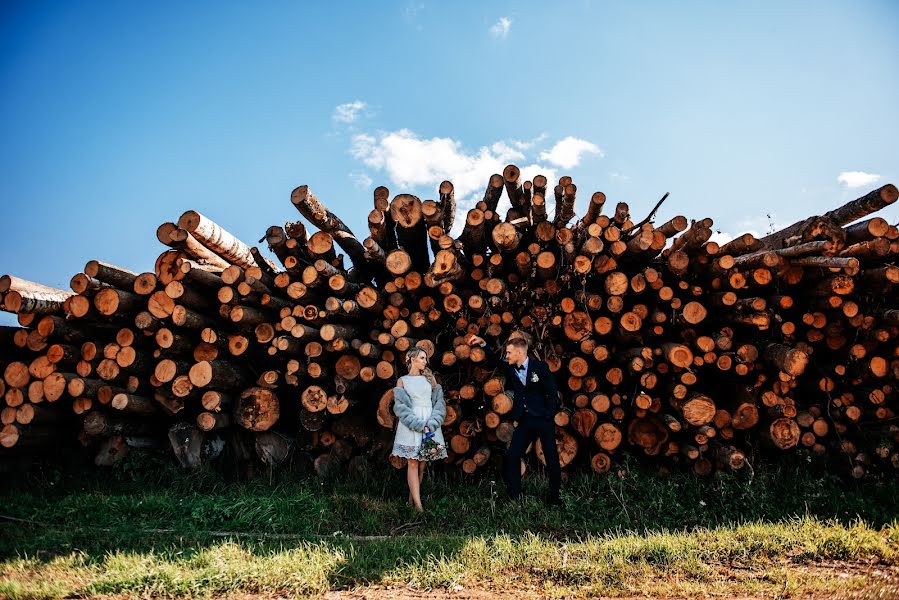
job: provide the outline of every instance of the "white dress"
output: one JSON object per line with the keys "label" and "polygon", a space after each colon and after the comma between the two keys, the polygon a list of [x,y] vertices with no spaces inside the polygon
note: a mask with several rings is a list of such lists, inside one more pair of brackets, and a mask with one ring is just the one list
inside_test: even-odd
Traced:
{"label": "white dress", "polygon": [[[432,403],[431,399],[432,387],[427,378],[422,375],[405,375],[400,378],[406,391],[412,400],[413,410],[419,418],[425,420],[430,417],[432,410]],[[422,439],[423,433],[412,431],[397,418],[397,428],[392,452],[391,454],[399,457],[417,459]],[[445,448],[437,458],[447,458],[442,430],[439,426],[434,432],[434,439]]]}

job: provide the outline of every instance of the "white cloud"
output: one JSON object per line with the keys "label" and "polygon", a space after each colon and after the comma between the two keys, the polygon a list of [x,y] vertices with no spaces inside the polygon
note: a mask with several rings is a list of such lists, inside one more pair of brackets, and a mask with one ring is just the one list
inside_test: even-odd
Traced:
{"label": "white cloud", "polygon": [[610,172],[609,175],[610,181],[614,183],[626,183],[630,181],[630,177],[627,175],[619,171],[614,172]]}
{"label": "white cloud", "polygon": [[730,241],[737,236],[724,232],[720,232],[714,231],[710,237],[709,241],[722,245]]}
{"label": "white cloud", "polygon": [[588,153],[598,154],[601,158],[605,155],[600,148],[594,144],[588,141],[569,136],[558,142],[547,152],[541,152],[539,156],[540,160],[546,160],[562,168],[568,169],[576,166],[580,163],[582,155]]}
{"label": "white cloud", "polygon": [[768,214],[748,216],[737,219],[733,227],[727,227],[737,232],[732,234],[725,234],[731,236],[725,241],[729,241],[745,233],[751,233],[756,239],[760,239],[766,236],[768,231],[772,230],[772,226],[776,228],[777,218],[774,213],[766,213]]}
{"label": "white cloud", "polygon": [[497,22],[490,27],[489,31],[492,36],[497,39],[507,39],[511,26],[512,20],[505,16],[500,18]]}
{"label": "white cloud", "polygon": [[511,140],[509,143],[517,149],[522,151],[527,150],[531,148],[542,141],[547,138],[547,133],[543,133],[536,137],[527,141],[515,140]]}
{"label": "white cloud", "polygon": [[848,172],[843,172],[838,176],[837,181],[843,183],[849,188],[857,188],[872,184],[880,180],[881,176],[876,174],[871,174],[861,171],[850,171]]}
{"label": "white cloud", "polygon": [[360,189],[366,189],[370,188],[373,182],[370,176],[363,172],[355,171],[349,174],[351,179],[356,187]]}
{"label": "white cloud", "polygon": [[521,181],[532,181],[536,175],[541,174],[547,178],[547,201],[552,201],[554,197],[552,190],[558,181],[559,178],[555,169],[551,167],[543,166],[536,164],[531,164],[520,168],[521,173],[520,178]]}
{"label": "white cloud", "polygon": [[[473,152],[468,152],[460,141],[445,137],[422,138],[410,130],[403,129],[376,135],[362,134],[354,136],[350,150],[352,155],[370,169],[384,171],[392,184],[406,191],[416,191],[420,188],[426,193],[433,194],[440,182],[447,179],[453,182],[457,204],[457,220],[452,233],[457,236],[464,224],[464,214],[482,198],[490,176],[495,173],[500,173],[507,164],[526,161],[526,156],[511,143],[500,141],[480,148]],[[522,168],[522,180],[531,179],[540,172],[548,178],[550,188],[557,179],[555,170],[551,167],[534,163]],[[504,194],[498,208],[500,214],[504,216],[509,204]]]}
{"label": "white cloud", "polygon": [[333,121],[344,123],[353,123],[358,117],[361,112],[367,107],[366,103],[359,100],[353,102],[341,104],[335,107],[332,117]]}
{"label": "white cloud", "polygon": [[407,129],[382,134],[379,138],[363,134],[354,137],[351,149],[352,155],[371,168],[384,170],[394,184],[410,187],[438,184],[445,179],[453,180],[456,196],[464,197],[485,186],[490,175],[502,171],[503,167],[511,161],[524,159],[523,154],[501,142],[495,143],[489,147],[483,147],[474,153],[467,153],[458,140],[437,137],[426,139],[419,138],[415,133]]}

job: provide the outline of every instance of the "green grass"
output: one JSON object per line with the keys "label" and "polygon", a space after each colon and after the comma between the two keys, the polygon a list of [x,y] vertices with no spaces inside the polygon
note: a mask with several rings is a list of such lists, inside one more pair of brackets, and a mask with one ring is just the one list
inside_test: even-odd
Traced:
{"label": "green grass", "polygon": [[[0,597],[37,598],[96,595],[202,597],[232,593],[316,595],[329,590],[373,586],[408,586],[417,590],[462,586],[558,596],[625,595],[759,594],[764,596],[856,590],[871,583],[857,565],[874,561],[888,569],[899,563],[899,482],[895,479],[848,481],[829,473],[823,465],[789,462],[705,479],[677,471],[664,479],[630,462],[609,477],[575,477],[564,486],[565,510],[547,510],[539,500],[546,481],[533,476],[526,481],[527,500],[522,508],[500,502],[504,489],[489,480],[461,482],[438,472],[425,478],[425,515],[419,516],[406,507],[403,474],[388,470],[363,481],[302,479],[285,472],[246,482],[226,482],[214,472],[184,473],[161,463],[150,467],[135,458],[111,470],[68,475],[48,470],[29,476],[0,493],[0,514],[26,521],[0,520]],[[822,567],[836,560],[840,569]]]}
{"label": "green grass", "polygon": [[[552,595],[695,593],[717,591],[724,593],[770,593],[848,590],[866,585],[862,577],[818,577],[804,582],[802,564],[828,560],[852,561],[877,559],[881,564],[894,564],[899,554],[899,528],[892,526],[879,531],[860,523],[849,526],[805,518],[778,523],[756,523],[687,532],[590,535],[563,543],[538,534],[476,536],[432,535],[361,541],[338,536],[330,540],[272,544],[233,539],[210,541],[180,539],[158,542],[144,551],[113,550],[99,556],[75,551],[49,559],[26,557],[9,560],[0,565],[0,594],[13,598],[52,598],[69,596],[120,595],[199,597],[236,593],[316,595],[335,588],[399,585],[422,590],[474,586],[511,590],[540,589]],[[721,577],[723,567],[731,574]]]}

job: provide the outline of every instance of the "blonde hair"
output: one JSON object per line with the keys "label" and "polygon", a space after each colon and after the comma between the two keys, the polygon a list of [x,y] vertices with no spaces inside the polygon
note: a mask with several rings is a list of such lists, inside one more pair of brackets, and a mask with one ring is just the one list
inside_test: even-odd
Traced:
{"label": "blonde hair", "polygon": [[425,356],[426,366],[424,370],[428,370],[427,361],[428,360],[427,353],[423,348],[419,347],[411,347],[407,352],[405,358],[405,363],[408,372],[411,368],[412,361],[417,355],[422,354]]}
{"label": "blonde hair", "polygon": [[420,347],[412,347],[406,352],[405,360],[407,372],[411,370],[411,362],[417,355],[421,354],[425,355],[426,365],[421,374],[426,377],[431,385],[435,387],[437,386],[437,381],[427,362],[428,358],[426,350]]}

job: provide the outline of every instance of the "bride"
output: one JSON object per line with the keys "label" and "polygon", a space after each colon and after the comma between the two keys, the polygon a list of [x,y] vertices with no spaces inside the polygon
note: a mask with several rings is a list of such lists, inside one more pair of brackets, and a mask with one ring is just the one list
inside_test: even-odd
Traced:
{"label": "bride", "polygon": [[446,407],[442,387],[436,381],[427,364],[427,355],[424,349],[416,346],[408,350],[405,358],[408,374],[400,377],[394,390],[394,412],[398,418],[398,423],[393,446],[392,455],[407,459],[407,483],[410,491],[409,500],[419,512],[423,512],[420,494],[420,485],[424,474],[425,460],[421,460],[421,448],[423,440],[429,433],[440,446],[440,451],[426,459],[431,460],[446,458],[447,454],[441,427],[446,414]]}

